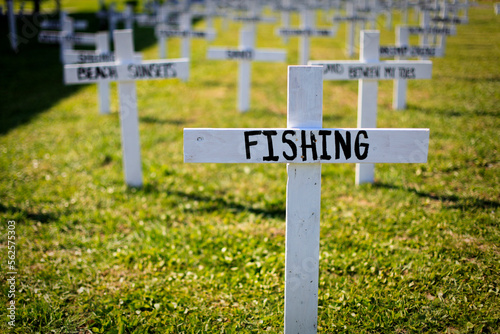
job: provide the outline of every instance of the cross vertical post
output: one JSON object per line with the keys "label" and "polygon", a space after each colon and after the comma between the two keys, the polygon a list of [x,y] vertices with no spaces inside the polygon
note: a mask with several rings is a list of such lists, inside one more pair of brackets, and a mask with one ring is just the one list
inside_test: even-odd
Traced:
{"label": "cross vertical post", "polygon": [[[357,128],[376,128],[377,112],[378,80],[360,79],[358,85],[358,113]],[[360,44],[360,61],[368,63],[372,62],[376,63],[379,62],[379,53],[380,35],[378,31],[362,31]],[[374,179],[374,164],[356,164],[356,172],[355,181],[356,185],[364,183],[373,183]]]}
{"label": "cross vertical post", "polygon": [[62,38],[60,41],[60,60],[63,64],[64,62],[64,55],[66,51],[71,50],[72,50],[74,45],[72,41],[69,37],[74,35],[74,33],[73,20],[67,16],[65,12],[61,12],[61,15],[64,15],[62,21],[61,19],[62,25],[62,32],[61,34]]}
{"label": "cross vertical post", "polygon": [[[285,283],[285,309],[284,313],[285,333],[317,333],[317,312],[319,265],[319,251],[321,192],[321,163],[304,164],[290,163],[287,166],[286,223]],[[323,70],[321,66],[289,66],[288,71],[288,100],[287,105],[288,111],[287,128],[322,128],[322,74]],[[310,154],[305,147],[304,154]]]}
{"label": "cross vertical post", "polygon": [[17,30],[16,21],[16,17],[14,11],[13,0],[7,0],[8,14],[9,34],[9,38],[12,50],[13,49],[16,53],[18,50]]}
{"label": "cross vertical post", "polygon": [[[238,91],[238,111],[245,112],[249,110],[250,102],[251,69],[251,60],[243,60],[239,62],[239,70],[238,74],[239,78]],[[255,31],[254,27],[249,29],[242,29],[240,33],[240,49],[245,50],[253,50],[255,41]]]}
{"label": "cross vertical post", "polygon": [[[430,27],[430,12],[426,9],[421,9],[420,25],[424,30]],[[420,35],[420,46],[424,47],[429,45],[429,37],[427,33],[425,33]],[[427,57],[421,57],[424,60],[429,58]]]}
{"label": "cross vertical post", "polygon": [[[407,79],[398,79],[394,81],[393,94],[393,110],[402,110],[406,109]],[[403,46],[409,45],[409,36],[408,29],[401,26],[397,26],[396,31],[396,46],[402,47]],[[400,60],[402,57],[395,57],[396,60]]]}
{"label": "cross vertical post", "polygon": [[[99,106],[100,114],[110,114],[110,84],[107,82],[99,82],[98,85]],[[98,54],[106,54],[110,52],[109,47],[109,40],[107,32],[101,32],[96,35],[96,50]]]}
{"label": "cross vertical post", "polygon": [[[181,46],[181,57],[184,58],[190,58],[191,50],[191,39],[190,34],[186,34],[186,35],[183,39],[182,37]],[[189,12],[185,12],[180,15],[180,30],[183,31],[191,32],[192,27],[191,26],[191,13]]]}
{"label": "cross vertical post", "polygon": [[[134,81],[123,81],[118,83],[120,114],[121,133],[122,137],[123,159],[126,183],[133,187],[141,187],[143,182],[142,179],[142,168],[140,150],[139,131],[137,102],[136,85]],[[115,39],[116,61],[120,64],[134,63],[134,50],[132,34],[131,30],[114,31]]]}
{"label": "cross vertical post", "polygon": [[[306,35],[300,36],[299,59],[299,65],[306,65],[309,59],[310,47],[310,37]],[[302,9],[300,14],[301,20],[302,29],[310,29],[314,28],[313,24],[314,20],[314,10],[307,8]]]}
{"label": "cross vertical post", "polygon": [[[355,33],[356,27],[356,23],[355,21],[351,21],[348,28],[346,29],[348,46],[347,44],[347,53],[348,57],[352,57],[354,54]],[[351,17],[356,15],[355,14],[354,2],[347,2],[346,5],[346,13],[347,17]]]}

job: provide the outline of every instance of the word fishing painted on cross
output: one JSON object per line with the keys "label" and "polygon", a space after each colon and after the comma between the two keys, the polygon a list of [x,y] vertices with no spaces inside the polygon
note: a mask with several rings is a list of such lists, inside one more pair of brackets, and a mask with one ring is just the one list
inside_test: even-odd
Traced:
{"label": "word fishing painted on cross", "polygon": [[410,162],[419,163],[427,161],[427,149],[430,132],[426,129],[401,130],[397,129],[288,129],[184,129],[184,149],[186,162],[241,163],[377,163],[381,162],[392,163]]}
{"label": "word fishing painted on cross", "polygon": [[106,63],[101,63],[77,65],[67,65],[64,69],[64,77],[65,83],[89,83],[107,81],[147,80],[171,78],[183,78],[184,73],[187,73],[189,60],[181,60],[149,61],[133,64],[123,64],[117,65]]}

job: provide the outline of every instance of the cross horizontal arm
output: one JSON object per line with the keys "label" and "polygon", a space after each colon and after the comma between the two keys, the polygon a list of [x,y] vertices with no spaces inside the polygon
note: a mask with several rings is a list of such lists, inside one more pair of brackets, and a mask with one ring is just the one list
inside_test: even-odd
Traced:
{"label": "cross horizontal arm", "polygon": [[287,37],[300,36],[304,36],[327,37],[331,37],[336,35],[336,30],[334,29],[312,29],[308,28],[304,29],[298,28],[279,28],[276,32],[277,35]]}
{"label": "cross horizontal arm", "polygon": [[351,61],[325,61],[320,60],[316,61],[308,61],[309,65],[323,65],[323,80],[355,80],[364,79],[383,80],[406,79],[430,79],[432,72],[432,61],[389,61],[373,62]]}
{"label": "cross horizontal arm", "polygon": [[382,57],[443,57],[443,49],[439,47],[421,46],[415,46],[405,45],[403,46],[380,46],[380,51],[379,56]]}
{"label": "cross horizontal arm", "polygon": [[194,38],[200,38],[209,40],[213,40],[216,35],[215,30],[211,29],[206,31],[194,30],[183,30],[175,29],[161,28],[156,30],[156,36],[159,37],[173,38],[174,37],[185,38],[189,37]]}
{"label": "cross horizontal arm", "polygon": [[[66,50],[64,53],[64,64],[75,64],[96,63],[115,62],[115,54],[112,52],[100,52],[89,50]],[[137,62],[142,62],[142,54],[137,52],[134,56],[134,60]]]}
{"label": "cross horizontal arm", "polygon": [[453,27],[426,27],[410,26],[404,28],[408,30],[409,34],[419,35],[423,34],[438,35],[456,35],[456,29],[453,25]]}
{"label": "cross horizontal arm", "polygon": [[179,78],[185,78],[189,72],[189,60],[185,58],[171,60],[158,60],[139,62],[135,62],[130,64],[106,63],[83,64],[77,65],[64,65],[64,82],[67,84],[80,84],[100,82],[149,80],[156,79]]}
{"label": "cross horizontal arm", "polygon": [[63,41],[73,42],[74,44],[83,45],[95,45],[95,34],[91,33],[87,33],[67,34],[61,31],[41,31],[38,36],[38,40],[40,43],[53,44],[61,43]]}
{"label": "cross horizontal arm", "polygon": [[184,133],[184,162],[233,163],[423,163],[427,161],[429,134],[429,129],[325,129],[311,128],[297,129],[287,128],[265,129],[193,129],[185,128]]}
{"label": "cross horizontal arm", "polygon": [[208,59],[219,60],[244,60],[253,61],[276,62],[282,62],[286,61],[286,52],[281,50],[275,49],[251,49],[237,48],[233,49],[223,48],[211,48],[208,50],[207,57]]}

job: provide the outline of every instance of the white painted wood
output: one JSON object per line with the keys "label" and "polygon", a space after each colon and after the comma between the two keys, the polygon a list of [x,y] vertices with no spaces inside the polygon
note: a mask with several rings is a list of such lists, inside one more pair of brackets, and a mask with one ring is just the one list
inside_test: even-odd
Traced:
{"label": "white painted wood", "polygon": [[16,21],[16,17],[14,11],[13,4],[13,0],[7,0],[8,19],[9,33],[9,38],[10,44],[12,49],[16,52],[18,51],[17,27]]}
{"label": "white painted wood", "polygon": [[[111,112],[110,93],[110,83],[100,82],[96,85],[98,85],[98,101],[100,114],[108,114]],[[96,35],[96,52],[99,54],[110,54],[109,44],[109,40],[107,32],[101,32]]]}
{"label": "white painted wood", "polygon": [[118,81],[167,79],[174,78],[185,79],[188,72],[189,59],[179,59],[151,60],[138,63],[103,63],[83,64],[65,65],[64,70],[64,82],[67,84],[75,84]]}
{"label": "white painted wood", "polygon": [[[63,30],[62,28],[61,36],[62,38],[60,42],[60,60],[63,64],[64,62],[64,53],[69,50],[72,50],[74,45],[73,41],[69,38],[66,37],[73,36],[74,36],[73,20],[67,16],[65,12],[61,12],[61,16],[63,16],[62,21],[61,19]],[[95,39],[94,35],[94,39],[91,41],[95,43]]]}
{"label": "white painted wood", "polygon": [[[407,84],[407,79],[399,79],[394,81],[393,94],[393,110],[402,110],[406,109]],[[398,26],[396,30],[396,45],[400,47],[403,46],[407,46],[409,43],[409,37],[408,30],[400,26]],[[401,56],[399,56],[395,59],[399,60]],[[405,57],[405,55],[402,56]]]}
{"label": "white painted wood", "polygon": [[[186,37],[182,39],[181,44],[181,57],[184,58],[190,58],[191,50],[191,37],[192,36],[188,35]],[[180,23],[180,29],[183,31],[191,31],[191,19],[192,21],[191,14],[188,12],[184,12],[186,13],[181,14]]]}
{"label": "white painted wood", "polygon": [[69,41],[77,45],[87,45],[91,46],[95,45],[95,34],[91,33],[79,33],[71,35],[63,35],[61,31],[40,31],[38,36],[38,40],[40,43],[51,44],[59,44],[64,40]]}
{"label": "white painted wood", "polygon": [[[123,158],[124,170],[126,183],[130,186],[135,187],[141,187],[143,183],[142,178],[142,167],[140,149],[136,86],[134,81],[123,81],[118,84],[118,88],[120,104],[120,119],[122,140]],[[133,63],[134,50],[132,34],[132,30],[114,31],[115,41],[115,45],[117,62],[121,64],[129,64]]]}
{"label": "white painted wood", "polygon": [[[284,334],[302,333],[311,334],[317,333],[320,216],[321,200],[321,162],[356,162],[361,160],[369,162],[394,162],[399,163],[426,162],[429,137],[429,129],[322,129],[322,68],[318,66],[289,66],[288,75],[287,128],[269,129],[184,129],[184,162],[244,163],[287,163],[286,228]],[[350,160],[352,154],[346,154],[353,140],[356,159]],[[314,158],[315,147],[318,153]]]}
{"label": "white painted wood", "polygon": [[349,25],[346,30],[346,38],[347,42],[346,51],[348,57],[352,57],[354,54],[354,50],[356,31],[356,22],[364,22],[368,20],[366,17],[357,15],[355,8],[355,1],[350,1],[346,3],[346,16],[338,16],[334,17],[334,21],[337,22],[346,21]]}
{"label": "white painted wood", "polygon": [[[380,39],[380,35],[378,31],[362,31],[361,38],[360,61],[310,61],[309,65],[322,65],[324,70],[323,75],[323,80],[359,80],[358,89],[358,128],[376,128],[377,110],[378,80],[411,79],[430,79],[432,71],[432,62],[428,61],[379,61]],[[355,183],[358,185],[364,183],[374,183],[374,164],[356,164],[356,174]]]}
{"label": "white painted wood", "polygon": [[[456,35],[456,27],[425,27],[409,26],[405,28],[407,28],[410,34],[415,35]],[[421,42],[421,46],[428,46],[426,45],[422,45],[422,43]]]}
{"label": "white painted wood", "polygon": [[340,61],[317,60],[308,62],[309,65],[322,65],[324,69],[323,80],[358,80],[363,79],[392,80],[401,78],[408,79],[430,79],[432,72],[432,61],[412,61],[408,60],[404,61],[382,61],[370,63],[366,63],[361,61]]}
{"label": "white painted wood", "polygon": [[142,80],[173,78],[180,78],[186,75],[189,64],[188,59],[162,60],[138,62],[133,51],[133,41],[132,30],[118,30],[114,32],[115,38],[116,62],[111,62],[88,64],[64,65],[64,77],[65,83],[107,83],[111,81],[118,81],[121,131],[125,180],[128,185],[134,187],[142,187],[142,169],[140,155],[136,89],[135,81]]}
{"label": "white painted wood", "polygon": [[116,28],[117,21],[117,17],[115,11],[115,3],[111,3],[108,7],[108,29],[109,37],[111,41],[114,41],[114,31]]}
{"label": "white painted wood", "polygon": [[[299,65],[306,65],[309,59],[310,47],[310,41],[309,36],[305,35],[299,37]],[[305,9],[300,12],[301,22],[301,27],[303,30],[315,28],[312,25],[314,12],[313,10]]]}
{"label": "white painted wood", "polygon": [[230,48],[209,48],[207,54],[207,59],[220,60],[235,60],[239,61],[238,76],[238,90],[237,107],[240,112],[245,112],[249,110],[250,106],[251,69],[251,61],[281,62],[286,60],[286,52],[274,49],[255,49],[255,30],[252,24],[249,24],[250,29],[242,29],[240,32],[240,43],[238,49]]}
{"label": "white painted wood", "polygon": [[129,29],[132,30],[133,28],[134,16],[133,9],[133,5],[131,4],[126,4],[126,7],[124,13],[125,25],[125,29]]}
{"label": "white painted wood", "polygon": [[[166,53],[167,39],[175,37],[181,38],[181,57],[190,59],[191,55],[191,38],[203,38],[209,40],[213,40],[215,37],[215,30],[210,30],[202,31],[192,30],[192,25],[191,23],[192,17],[189,12],[181,13],[180,21],[180,25],[179,29],[173,29],[165,24],[157,25],[155,30],[159,43],[160,58],[166,58]],[[189,67],[188,72],[182,79],[186,81],[189,77]]]}
{"label": "white painted wood", "polygon": [[[283,10],[282,12],[281,10],[281,25],[285,31],[286,30],[289,29],[291,20],[290,13],[291,12],[287,10]],[[288,8],[291,4],[291,0],[281,0],[281,4],[284,8]],[[285,44],[288,44],[289,40],[288,35],[281,35]]]}
{"label": "white painted wood", "polygon": [[[396,46],[380,46],[380,58],[390,58],[394,57],[403,58],[428,57],[443,57],[443,50],[439,47],[429,46],[423,47],[419,46],[409,45],[407,41],[405,45],[404,43],[397,38],[397,32],[396,35]],[[399,26],[395,30],[408,31],[405,27]]]}
{"label": "white painted wood", "polygon": [[[357,128],[376,128],[378,91],[378,81],[369,79],[360,79],[358,85],[358,119]],[[362,31],[360,45],[360,61],[367,63],[378,63],[379,59],[380,35],[378,31]],[[365,183],[374,183],[374,164],[356,164],[356,169],[355,184],[358,185]]]}
{"label": "white painted wood", "polygon": [[[427,143],[429,139],[429,131],[425,129],[348,129],[320,128],[309,126],[302,126],[296,129],[279,128],[211,129],[184,129],[184,162],[237,163],[295,163],[299,164],[320,163],[425,163],[427,158]],[[311,135],[317,140],[315,144],[311,144]],[[303,143],[310,146],[302,148]]]}
{"label": "white painted wood", "polygon": [[[301,333],[309,333],[313,334],[317,332],[318,284],[319,276],[319,249],[320,227],[321,191],[321,164],[317,163],[306,165],[288,163],[287,169],[286,220],[285,261],[285,295],[284,334]],[[302,127],[309,127],[322,128],[322,67],[290,66],[288,70],[288,84],[287,127],[292,129]]]}
{"label": "white painted wood", "polygon": [[[60,20],[45,20],[40,23],[40,28],[44,29],[53,30],[62,30],[62,24]],[[86,30],[88,27],[88,21],[84,20],[74,20],[73,25],[75,30]]]}
{"label": "white painted wood", "polygon": [[[238,83],[238,110],[241,112],[245,112],[249,110],[250,104],[250,97],[251,75],[251,62],[247,60],[242,60],[239,62]],[[250,30],[241,30],[240,35],[240,48],[244,50],[246,49],[253,50],[255,43],[255,33],[254,28]]]}
{"label": "white painted wood", "polygon": [[257,61],[278,62],[282,62],[286,61],[286,52],[282,50],[276,49],[270,49],[264,48],[255,50],[238,48],[233,49],[229,48],[219,48],[213,47],[208,50],[207,55],[207,59],[218,60],[238,60]]}

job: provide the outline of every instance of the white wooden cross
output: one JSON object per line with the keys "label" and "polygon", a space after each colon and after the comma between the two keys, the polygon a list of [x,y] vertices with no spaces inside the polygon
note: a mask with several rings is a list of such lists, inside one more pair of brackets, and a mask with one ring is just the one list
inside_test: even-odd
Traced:
{"label": "white wooden cross", "polygon": [[[433,57],[443,57],[443,50],[441,47],[431,46],[413,46],[409,45],[409,32],[406,26],[397,26],[396,31],[396,46],[380,46],[380,51],[379,56],[382,58],[390,58],[395,57],[396,60],[401,60],[407,58],[413,58],[418,57],[422,58]],[[402,110],[406,109],[407,83],[407,79],[394,79],[393,100],[393,109],[398,110]]]}
{"label": "white wooden cross", "polygon": [[[62,30],[63,28],[63,23],[64,21],[68,16],[67,12],[63,11],[61,11],[59,20],[45,20],[40,23],[40,28],[44,29],[55,30]],[[86,20],[74,20],[73,25],[74,29],[77,30],[86,30],[88,26],[88,21]]]}
{"label": "white wooden cross", "polygon": [[134,58],[134,50],[132,34],[132,30],[114,30],[116,62],[64,65],[64,80],[66,84],[82,84],[113,81],[118,82],[119,100],[123,155],[125,178],[127,185],[134,187],[142,187],[142,168],[140,154],[136,86],[135,81],[142,80],[181,78],[185,77],[188,72],[189,61],[185,59],[156,60],[137,62]]}
{"label": "white wooden cross", "polygon": [[71,50],[75,44],[80,45],[95,45],[95,34],[91,33],[74,33],[73,23],[73,19],[66,17],[63,21],[63,27],[62,31],[52,31],[48,30],[40,31],[38,36],[38,40],[40,43],[51,44],[60,44],[60,59],[64,64],[64,54],[67,50]]}
{"label": "white wooden cross", "polygon": [[[81,64],[94,63],[115,62],[115,55],[109,49],[109,37],[107,32],[100,32],[95,34],[96,51],[88,50],[65,50],[64,55],[64,64]],[[110,82],[98,82],[98,92],[99,110],[100,114],[110,114]],[[135,62],[139,62],[142,60],[142,56],[139,52],[134,55]]]}
{"label": "white wooden cross", "polygon": [[240,43],[239,48],[208,48],[207,58],[217,60],[234,60],[239,61],[238,97],[238,102],[237,107],[240,112],[247,112],[250,106],[251,63],[253,61],[278,62],[284,62],[286,59],[286,52],[281,50],[271,49],[257,49],[254,47],[255,43],[255,29],[242,29],[240,32]]}
{"label": "white wooden cross", "polygon": [[288,66],[288,75],[287,128],[247,129],[184,129],[184,162],[234,163],[287,163],[286,221],[284,334],[309,333],[317,333],[317,326],[321,189],[321,163],[379,162],[392,163],[423,163],[427,161],[429,129],[322,129],[322,74],[323,70],[321,66]]}
{"label": "white wooden cross", "polygon": [[356,22],[364,22],[368,21],[368,17],[357,15],[355,9],[353,0],[346,3],[346,16],[337,16],[333,18],[334,22],[346,21],[349,22],[349,26],[346,30],[347,48],[346,52],[348,57],[352,57],[354,54],[355,35],[356,27]]}
{"label": "white wooden cross", "polygon": [[192,16],[190,12],[185,12],[180,15],[180,25],[179,29],[174,29],[165,24],[156,25],[156,35],[159,40],[159,52],[160,58],[165,58],[167,54],[166,38],[182,38],[181,47],[181,58],[190,58],[191,54],[191,38],[202,38],[210,41],[215,38],[216,34],[214,29],[207,29],[206,31],[196,30],[192,30]]}
{"label": "white wooden cross", "polygon": [[[377,112],[378,80],[413,79],[430,79],[432,70],[432,62],[428,61],[379,61],[380,35],[379,31],[362,31],[360,45],[360,61],[310,61],[309,65],[322,65],[324,69],[323,80],[359,80],[358,93],[358,117],[357,124],[358,128],[376,128]],[[364,183],[374,183],[374,164],[356,164],[356,177],[355,181],[357,185]]]}
{"label": "white wooden cross", "polygon": [[277,34],[284,37],[300,36],[299,45],[299,59],[298,64],[305,65],[310,58],[310,36],[321,37],[334,37],[336,33],[336,29],[332,28],[324,28],[320,29],[316,28],[314,23],[315,19],[315,9],[304,8],[300,10],[301,23],[301,27],[298,29],[284,27],[277,30]]}
{"label": "white wooden cross", "polygon": [[[427,10],[427,8],[421,10],[420,22],[420,26],[408,26],[407,28],[410,35],[420,35],[420,46],[424,47],[429,45],[429,36],[446,35],[456,35],[456,27],[437,27],[431,25],[431,21],[430,14],[431,10]],[[422,57],[422,59],[427,59],[427,57]],[[444,49],[442,51],[444,54]]]}

